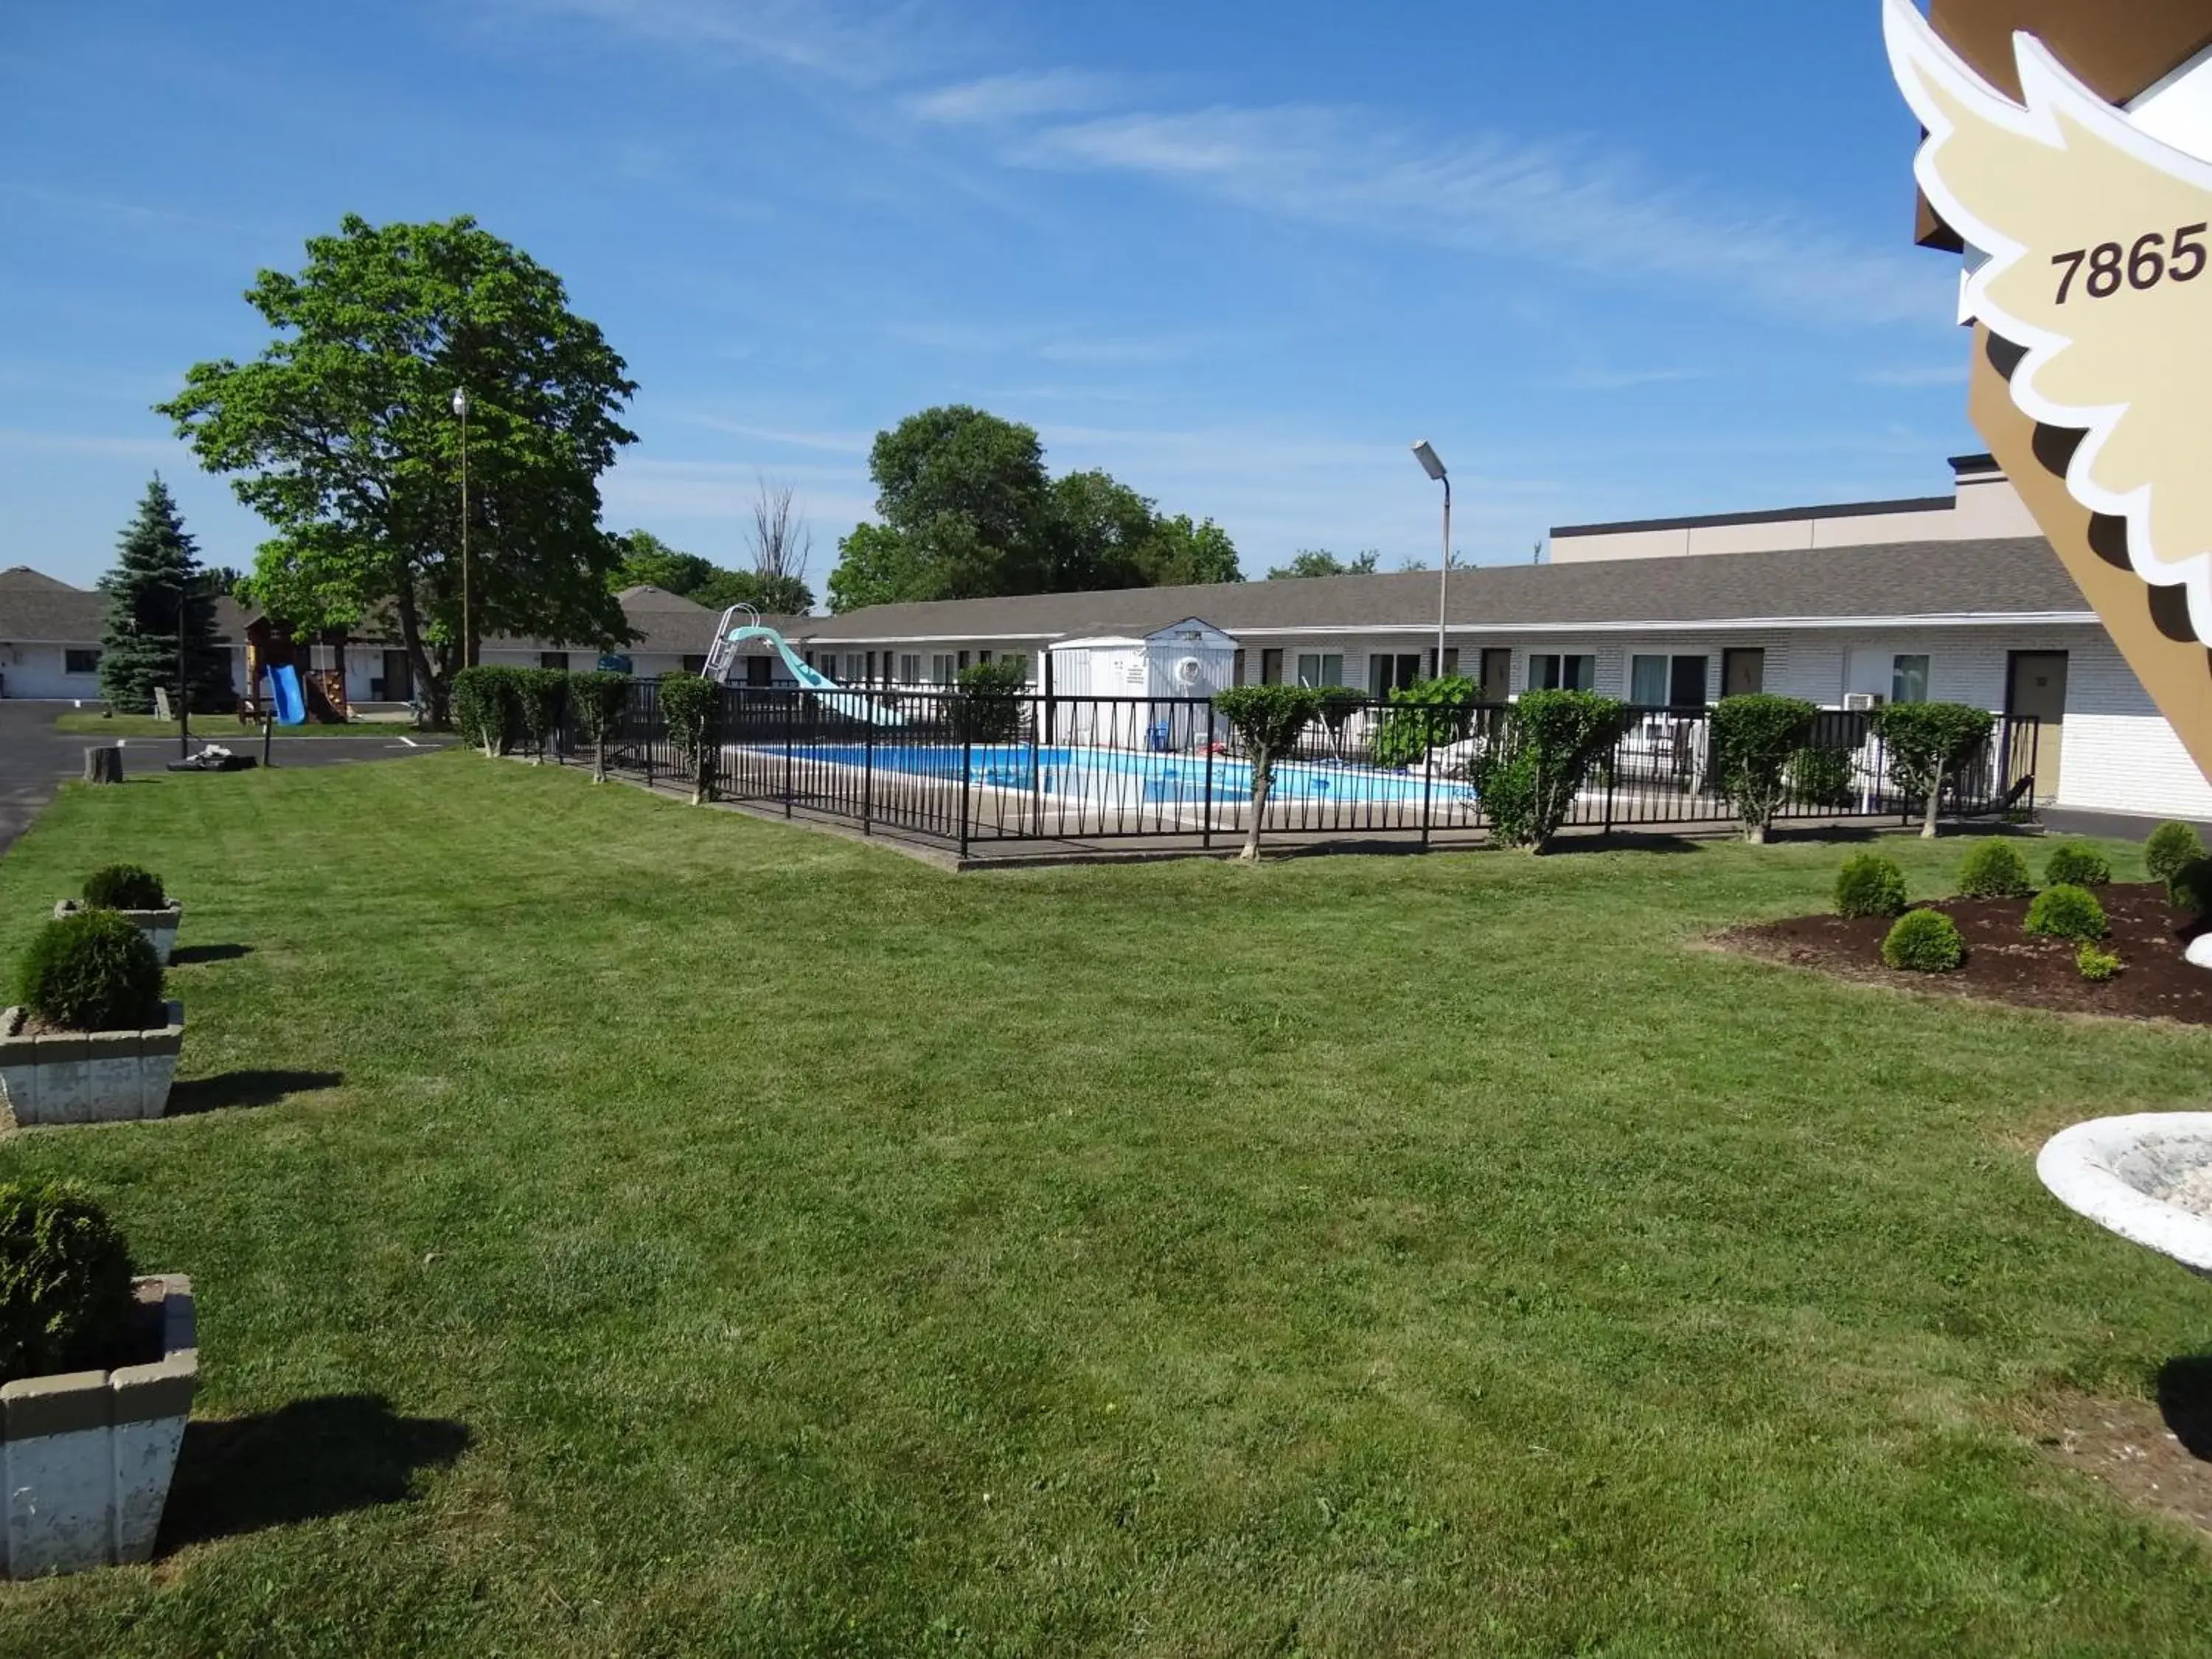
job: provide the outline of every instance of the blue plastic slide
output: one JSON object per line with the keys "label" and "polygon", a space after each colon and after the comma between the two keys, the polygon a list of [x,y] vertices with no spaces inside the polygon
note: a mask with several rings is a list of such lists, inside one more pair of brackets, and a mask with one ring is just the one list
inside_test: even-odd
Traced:
{"label": "blue plastic slide", "polygon": [[719,634],[718,647],[708,664],[709,677],[726,678],[734,657],[732,647],[750,639],[764,640],[775,649],[794,679],[806,690],[815,693],[822,703],[848,718],[879,726],[902,726],[904,718],[866,694],[852,692],[806,664],[775,629],[758,625],[731,627],[737,612],[726,613]]}
{"label": "blue plastic slide", "polygon": [[264,679],[268,699],[274,708],[277,724],[289,726],[305,724],[306,715],[302,690],[296,669],[289,665],[281,665],[265,673]]}

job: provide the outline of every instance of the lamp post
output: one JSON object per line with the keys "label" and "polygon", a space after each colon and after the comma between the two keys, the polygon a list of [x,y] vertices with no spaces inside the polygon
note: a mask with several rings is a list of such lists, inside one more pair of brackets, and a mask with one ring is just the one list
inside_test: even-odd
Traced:
{"label": "lamp post", "polygon": [[189,709],[190,692],[186,664],[186,627],[189,603],[189,576],[179,576],[176,583],[177,609],[177,662],[179,726],[179,759],[189,759]]}
{"label": "lamp post", "polygon": [[461,643],[461,667],[472,667],[474,638],[472,627],[469,544],[469,512],[467,455],[468,418],[470,402],[465,388],[457,388],[453,395],[452,408],[460,424],[460,491],[463,636]]}
{"label": "lamp post", "polygon": [[1452,556],[1451,527],[1451,489],[1447,470],[1431,443],[1426,439],[1413,446],[1413,453],[1430,478],[1443,485],[1443,555],[1439,572],[1438,617],[1435,665],[1435,675],[1441,679],[1444,671],[1449,574]]}

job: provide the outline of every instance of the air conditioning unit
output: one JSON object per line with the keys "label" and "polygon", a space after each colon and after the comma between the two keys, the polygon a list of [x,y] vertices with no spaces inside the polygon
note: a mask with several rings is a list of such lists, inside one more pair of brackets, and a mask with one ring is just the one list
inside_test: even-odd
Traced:
{"label": "air conditioning unit", "polygon": [[1885,701],[1881,694],[1862,692],[1846,693],[1844,701],[1844,710],[1851,712],[1868,712],[1881,708]]}

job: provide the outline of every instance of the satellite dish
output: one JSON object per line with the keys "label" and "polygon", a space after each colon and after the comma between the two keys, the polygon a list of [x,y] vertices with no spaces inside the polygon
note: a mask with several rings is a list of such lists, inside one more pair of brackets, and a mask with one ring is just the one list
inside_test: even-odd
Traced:
{"label": "satellite dish", "polygon": [[1200,682],[1203,666],[1195,656],[1184,656],[1174,664],[1173,675],[1177,684],[1185,687],[1193,687]]}

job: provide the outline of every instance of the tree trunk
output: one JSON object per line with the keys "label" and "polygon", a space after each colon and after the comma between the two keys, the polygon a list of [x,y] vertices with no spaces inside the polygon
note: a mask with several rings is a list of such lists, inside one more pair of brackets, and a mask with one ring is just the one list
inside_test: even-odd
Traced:
{"label": "tree trunk", "polygon": [[1938,833],[1937,826],[1944,773],[1938,772],[1929,791],[1921,836],[1923,839],[1936,839]]}
{"label": "tree trunk", "polygon": [[594,768],[593,782],[602,783],[606,781],[605,736],[603,731],[594,740]]}
{"label": "tree trunk", "polygon": [[1749,845],[1765,845],[1768,831],[1767,825],[1762,823],[1747,823],[1744,831],[1744,838]]}
{"label": "tree trunk", "polygon": [[87,747],[84,751],[83,781],[95,785],[119,784],[124,781],[122,762],[123,751],[120,745]]}
{"label": "tree trunk", "polygon": [[1250,820],[1244,845],[1239,854],[1240,861],[1255,864],[1259,861],[1264,811],[1272,787],[1272,764],[1263,757],[1255,757],[1254,765]]}

